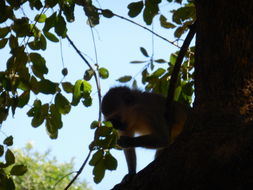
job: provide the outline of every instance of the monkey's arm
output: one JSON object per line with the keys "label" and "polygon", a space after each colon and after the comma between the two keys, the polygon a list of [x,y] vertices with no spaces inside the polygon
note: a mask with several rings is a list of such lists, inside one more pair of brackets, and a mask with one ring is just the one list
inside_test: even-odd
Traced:
{"label": "monkey's arm", "polygon": [[125,136],[121,136],[119,140],[118,141],[118,145],[119,145],[124,148],[137,147],[155,148],[165,147],[165,146],[169,145],[169,138],[165,136],[151,135],[143,135],[145,136],[133,137]]}

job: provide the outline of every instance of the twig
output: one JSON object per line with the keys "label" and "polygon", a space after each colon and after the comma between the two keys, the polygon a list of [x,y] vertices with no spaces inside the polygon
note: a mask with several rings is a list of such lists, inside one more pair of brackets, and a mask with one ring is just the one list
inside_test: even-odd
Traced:
{"label": "twig", "polygon": [[174,66],[170,81],[168,91],[166,105],[168,112],[166,115],[171,115],[172,109],[172,104],[174,97],[175,90],[179,74],[181,66],[183,60],[187,50],[196,32],[196,20],[193,25],[190,26],[190,29],[179,52],[177,59]]}
{"label": "twig", "polygon": [[91,154],[92,150],[90,150],[85,160],[80,168],[77,172],[77,173],[67,186],[63,189],[66,190],[70,189],[69,188],[75,181],[81,173],[87,162],[88,161]]}

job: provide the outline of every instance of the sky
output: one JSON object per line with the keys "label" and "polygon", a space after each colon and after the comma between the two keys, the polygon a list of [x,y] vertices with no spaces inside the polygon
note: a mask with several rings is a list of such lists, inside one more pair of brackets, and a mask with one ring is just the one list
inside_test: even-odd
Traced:
{"label": "sky", "polygon": [[[93,89],[92,96],[94,98],[92,107],[87,108],[81,105],[72,108],[71,112],[67,115],[63,116],[63,127],[59,132],[57,140],[52,140],[48,137],[44,124],[37,128],[31,127],[31,119],[27,117],[26,112],[31,108],[27,106],[22,109],[17,109],[14,118],[10,116],[2,125],[0,132],[0,142],[7,136],[14,135],[14,148],[20,148],[24,147],[26,143],[31,142],[36,150],[43,152],[49,149],[51,150],[51,155],[56,157],[59,162],[67,162],[74,158],[75,166],[75,170],[78,170],[88,153],[88,147],[93,138],[94,131],[89,128],[91,122],[98,119],[98,104],[96,88],[92,80]],[[118,18],[113,18],[109,19],[101,18],[100,24],[93,29],[94,33],[99,67],[106,67],[110,73],[109,79],[101,80],[102,95],[111,87],[121,85],[115,79],[125,75],[133,75],[140,79],[140,72],[144,65],[129,64],[129,62],[135,60],[147,60],[139,51],[139,47],[145,47],[151,55],[152,49],[152,34],[144,29]],[[46,59],[49,72],[46,77],[58,82],[62,79],[61,69],[64,67],[68,68],[68,74],[65,80],[75,81],[82,78],[85,70],[88,68],[66,40],[62,39],[63,63],[61,56],[61,48],[60,43],[49,43],[48,48],[45,52],[41,52]],[[91,34],[91,30],[86,23],[86,18],[81,8],[76,9],[76,22],[68,25],[69,30],[68,34],[77,47],[86,55],[88,55],[88,60],[94,65],[95,56],[93,43]],[[123,152],[118,150],[113,150],[112,154],[118,161],[118,168],[114,171],[107,171],[102,182],[98,184],[93,183],[92,168],[88,164],[79,178],[85,179],[90,186],[95,190],[101,190],[111,189],[115,184],[119,183],[127,172],[127,168]],[[161,58],[169,60],[170,53],[177,50],[168,43],[154,36],[154,58]],[[103,9],[109,8],[118,14],[127,17],[127,5],[132,1],[126,0],[116,1],[104,0],[99,2]],[[137,156],[138,172],[152,161],[154,157],[154,151],[138,148],[137,151]],[[155,32],[170,40],[174,39],[171,31],[160,28],[158,21],[153,26]],[[0,56],[1,60],[0,70],[4,69],[4,59],[8,57],[8,50],[0,50]],[[161,7],[165,14],[175,6],[167,3]],[[144,25],[141,15],[135,21]],[[49,102],[52,97],[43,97],[43,102]],[[33,13],[26,12],[28,16]],[[139,86],[142,83],[138,82]]]}

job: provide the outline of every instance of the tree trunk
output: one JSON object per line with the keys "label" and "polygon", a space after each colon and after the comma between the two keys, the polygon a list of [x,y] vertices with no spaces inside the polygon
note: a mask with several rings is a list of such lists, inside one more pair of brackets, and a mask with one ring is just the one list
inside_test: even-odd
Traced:
{"label": "tree trunk", "polygon": [[189,117],[185,130],[167,150],[153,162],[140,172],[130,182],[119,184],[113,190],[160,190],[203,189],[207,190],[222,189],[253,189],[253,85],[253,0],[196,0],[197,19],[196,50],[195,77],[195,100],[193,110]]}

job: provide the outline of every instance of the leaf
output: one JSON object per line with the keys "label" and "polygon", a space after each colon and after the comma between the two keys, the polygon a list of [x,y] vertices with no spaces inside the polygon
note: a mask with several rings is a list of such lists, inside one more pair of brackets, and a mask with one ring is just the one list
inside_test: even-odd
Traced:
{"label": "leaf", "polygon": [[143,15],[144,20],[148,26],[149,25],[152,23],[154,17],[158,14],[159,10],[158,4],[162,1],[160,0],[146,0],[145,3],[145,7]]}
{"label": "leaf", "polygon": [[13,144],[13,136],[10,136],[6,138],[3,142],[4,144],[8,146],[12,146]]}
{"label": "leaf", "polygon": [[3,156],[4,152],[4,146],[2,145],[0,145],[0,157]]}
{"label": "leaf", "polygon": [[116,170],[117,166],[117,160],[108,152],[105,156],[105,165],[106,169],[111,170]]}
{"label": "leaf", "polygon": [[30,91],[28,90],[29,91],[24,91],[18,98],[18,105],[17,106],[21,108],[28,104],[30,97]]}
{"label": "leaf", "polygon": [[70,93],[72,93],[74,88],[74,86],[69,82],[64,82],[63,81],[62,86],[65,92]]}
{"label": "leaf", "polygon": [[149,56],[146,49],[142,47],[140,47],[140,50],[143,55],[147,57],[149,57]]}
{"label": "leaf", "polygon": [[157,78],[164,74],[165,73],[165,69],[161,68],[158,68],[155,72],[150,75],[153,77],[157,77]]}
{"label": "leaf", "polygon": [[75,106],[78,104],[81,98],[82,94],[81,95],[82,91],[81,93],[82,80],[77,80],[74,86],[73,96],[71,104]]}
{"label": "leaf", "polygon": [[178,55],[174,53],[173,52],[170,56],[170,61],[171,65],[175,65],[176,60]]}
{"label": "leaf", "polygon": [[15,163],[15,157],[11,150],[9,149],[8,148],[5,154],[6,166],[7,166],[11,165]]}
{"label": "leaf", "polygon": [[1,39],[0,42],[0,49],[4,48],[6,45],[8,41],[8,39],[4,38],[5,39]]}
{"label": "leaf", "polygon": [[9,45],[11,49],[16,49],[14,48],[18,47],[18,38],[13,36],[12,34],[9,39]]}
{"label": "leaf", "polygon": [[55,97],[55,103],[56,109],[57,109],[59,113],[64,114],[66,114],[70,112],[71,106],[69,102],[61,93],[57,93],[57,95]]}
{"label": "leaf", "polygon": [[89,165],[94,166],[99,162],[99,160],[103,159],[103,154],[104,154],[102,150],[99,150],[95,153],[94,153],[89,163]]}
{"label": "leaf", "polygon": [[55,94],[57,90],[58,84],[59,83],[55,83],[49,80],[45,79],[43,81],[42,79],[39,83],[39,90],[41,93],[48,94]]}
{"label": "leaf", "polygon": [[140,13],[142,10],[144,6],[143,1],[137,1],[139,2],[134,2],[129,4],[127,8],[129,9],[128,14],[130,17],[135,17],[140,14]]}
{"label": "leaf", "polygon": [[45,60],[40,54],[36,53],[30,53],[29,56],[32,63],[33,63],[32,68],[33,73],[38,77],[42,79],[45,77],[43,75],[48,73],[48,68],[46,66],[46,62]]}
{"label": "leaf", "polygon": [[154,60],[154,62],[162,64],[163,63],[167,63],[167,61],[163,59],[156,59],[158,60]]}
{"label": "leaf", "polygon": [[24,175],[27,171],[27,166],[23,165],[16,165],[14,166],[13,166],[10,172],[11,175],[20,176]]}
{"label": "leaf", "polygon": [[139,64],[147,62],[145,61],[131,61],[130,63],[135,64]]}
{"label": "leaf", "polygon": [[112,18],[114,15],[112,11],[108,9],[104,9],[106,10],[102,10],[102,15],[107,18]]}
{"label": "leaf", "polygon": [[46,14],[37,14],[34,19],[34,21],[36,21],[40,23],[44,23],[45,22],[47,17]]}
{"label": "leaf", "polygon": [[64,18],[60,15],[59,14],[56,18],[55,26],[55,30],[56,34],[62,37],[65,37],[67,32],[66,22],[65,22]]}
{"label": "leaf", "polygon": [[90,124],[90,128],[93,129],[94,129],[99,127],[99,121],[94,121]]}
{"label": "leaf", "polygon": [[88,107],[92,105],[92,98],[90,97],[86,97],[83,101],[83,105],[86,107]]}
{"label": "leaf", "polygon": [[93,69],[87,69],[85,72],[83,79],[88,81],[94,76],[95,72]]}
{"label": "leaf", "polygon": [[106,167],[105,168],[105,163],[104,159],[101,159],[95,166],[93,170],[94,178],[93,178],[95,183],[97,184],[104,178]]}
{"label": "leaf", "polygon": [[160,18],[160,24],[162,27],[170,29],[170,28],[174,28],[177,27],[173,24],[169,22],[167,22],[167,20],[165,16],[161,15]]}
{"label": "leaf", "polygon": [[50,17],[46,18],[45,24],[43,30],[44,33],[49,31],[51,28],[55,26],[56,18],[56,12],[54,12]]}
{"label": "leaf", "polygon": [[99,76],[103,79],[107,79],[109,77],[109,73],[107,69],[102,67],[103,68],[99,68],[98,73],[99,71]]}
{"label": "leaf", "polygon": [[53,33],[49,32],[46,32],[45,30],[44,34],[48,40],[49,40],[53,42],[59,42],[59,40]]}
{"label": "leaf", "polygon": [[116,80],[123,83],[130,82],[128,81],[132,80],[132,76],[127,75],[122,77],[121,77],[118,79]]}
{"label": "leaf", "polygon": [[5,28],[0,28],[0,38],[3,38],[7,36],[7,34],[9,34],[11,30],[10,27],[3,27]]}

